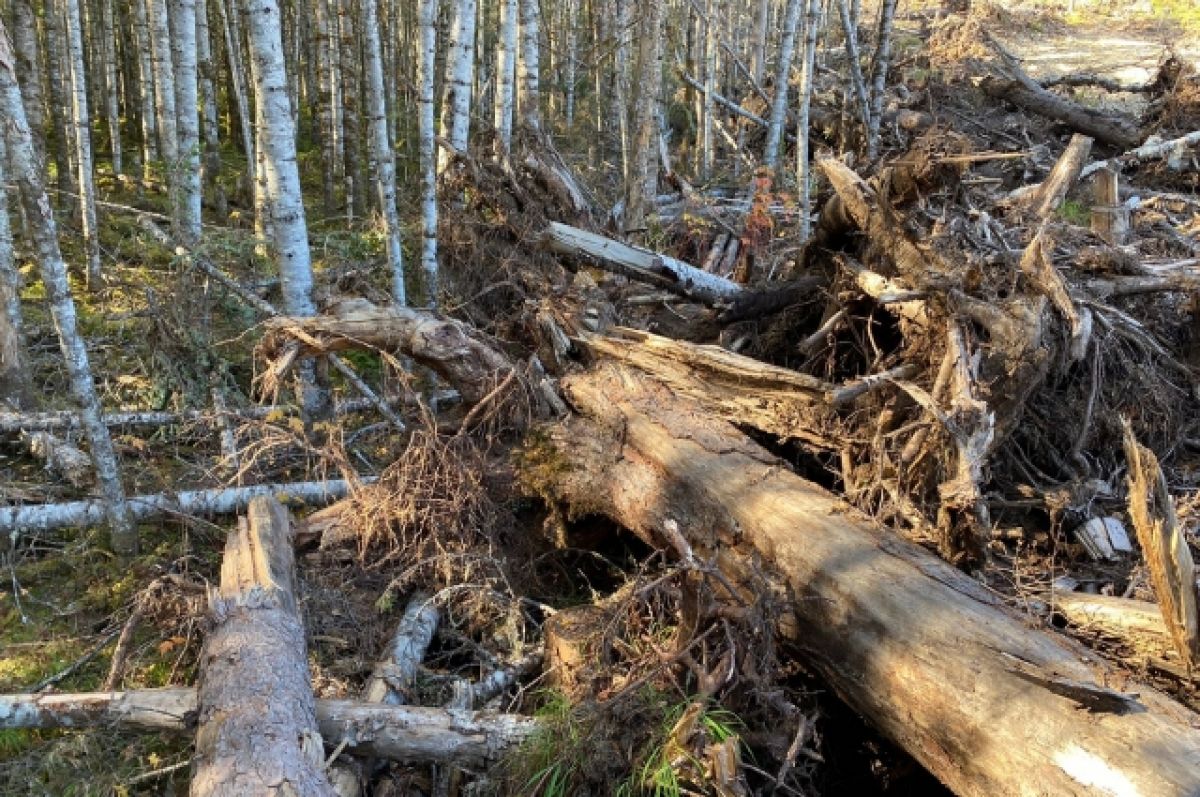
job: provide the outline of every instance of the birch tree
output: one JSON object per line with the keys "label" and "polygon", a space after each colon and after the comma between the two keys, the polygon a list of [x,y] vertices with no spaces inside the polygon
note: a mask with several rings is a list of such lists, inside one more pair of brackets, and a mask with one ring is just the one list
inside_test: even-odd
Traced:
{"label": "birch tree", "polygon": [[75,157],[76,161],[83,235],[86,255],[86,272],[89,288],[99,289],[101,276],[100,254],[95,199],[95,189],[87,83],[85,69],[81,14],[79,0],[65,0],[65,27],[67,35],[71,90],[71,112],[74,128]]}
{"label": "birch tree", "polygon": [[116,32],[113,0],[101,0],[99,32],[101,39],[101,45],[98,49],[102,57],[104,72],[105,111],[110,135],[111,155],[111,164],[114,175],[119,176],[123,174],[123,152],[121,136],[120,109],[120,89],[118,77],[118,53],[115,38]]}
{"label": "birch tree", "polygon": [[17,73],[28,121],[33,132],[35,149],[39,156],[44,156],[45,143],[42,137],[45,131],[43,104],[41,49],[38,35],[36,14],[31,0],[13,0],[13,35],[17,61]]}
{"label": "birch tree", "polygon": [[58,191],[62,197],[76,193],[76,176],[73,154],[74,135],[71,120],[72,95],[69,89],[70,67],[68,60],[64,17],[51,4],[47,8],[48,13],[44,16],[47,85],[50,141],[49,151],[54,155]]}
{"label": "birch tree", "polygon": [[427,304],[436,305],[438,286],[438,258],[437,161],[435,147],[434,89],[437,37],[438,0],[418,0],[418,22],[420,41],[418,52],[418,94],[419,155],[421,176],[422,240],[421,264],[424,277]]}
{"label": "birch tree", "polygon": [[174,231],[178,236],[180,215],[178,209],[180,199],[177,184],[177,172],[180,154],[177,133],[176,95],[171,50],[171,35],[166,0],[145,0],[147,5],[152,65],[154,74],[156,123],[158,132],[159,154],[165,165]]}
{"label": "birch tree", "polygon": [[[274,252],[280,270],[284,311],[291,316],[304,317],[316,314],[312,294],[313,281],[309,243],[296,155],[295,130],[291,109],[281,36],[281,18],[278,0],[246,0],[246,20],[251,52],[251,71],[257,100],[259,132],[258,143],[266,184],[266,202],[270,213]],[[300,374],[303,406],[310,412],[319,409],[323,400],[316,388],[311,360],[304,363]]]}
{"label": "birch tree", "polygon": [[494,106],[494,126],[497,133],[501,151],[506,153],[510,150],[512,137],[517,39],[519,0],[499,0],[500,27],[497,45],[496,86]]}
{"label": "birch tree", "polygon": [[140,91],[140,114],[142,142],[142,165],[143,179],[148,181],[152,178],[154,161],[159,160],[158,135],[156,120],[156,101],[154,71],[151,53],[151,30],[148,20],[146,3],[141,0],[133,0],[134,27],[137,43],[138,80]]}
{"label": "birch tree", "polygon": [[896,7],[896,0],[882,0],[876,38],[876,47],[871,70],[870,110],[869,121],[867,155],[868,159],[873,160],[878,156],[879,146],[879,130],[882,114],[887,75],[890,66],[892,29]]}
{"label": "birch tree", "polygon": [[196,0],[171,0],[173,6],[174,34],[171,39],[175,74],[177,144],[179,149],[177,165],[174,170],[177,196],[177,234],[187,248],[192,248],[201,237],[202,205],[198,93]]}
{"label": "birch tree", "polygon": [[780,51],[774,86],[775,92],[772,103],[766,142],[764,146],[763,164],[773,170],[778,164],[780,147],[783,137],[789,94],[789,82],[794,54],[796,34],[801,14],[806,0],[788,0]]}
{"label": "birch tree", "polygon": [[657,137],[659,133],[657,113],[658,97],[661,89],[662,73],[662,52],[663,0],[648,0],[641,4],[642,17],[638,43],[638,84],[633,126],[635,139],[632,149],[632,167],[625,194],[626,202],[625,226],[627,231],[640,230],[644,224],[646,209],[653,200],[657,186]]}
{"label": "birch tree", "polygon": [[801,78],[799,90],[800,100],[799,117],[797,125],[797,182],[800,199],[800,241],[807,241],[811,230],[812,205],[809,172],[809,152],[810,110],[814,79],[816,45],[820,28],[821,0],[806,0],[804,27],[805,37]]}
{"label": "birch tree", "polygon": [[540,128],[541,124],[539,79],[540,45],[539,41],[540,29],[540,0],[520,0],[520,45],[518,65],[519,94],[518,99],[520,112],[523,123],[534,129]]}
{"label": "birch tree", "polygon": [[8,207],[6,164],[7,160],[4,134],[0,131],[0,401],[19,408],[27,405],[32,395],[32,384],[27,368],[27,359],[22,333],[22,311],[20,301],[21,276],[16,268]]}
{"label": "birch tree", "polygon": [[67,270],[60,251],[55,220],[44,186],[16,77],[12,47],[4,22],[0,19],[0,117],[14,180],[19,188],[52,317],[66,364],[72,394],[80,409],[81,418],[111,528],[111,546],[120,554],[135,554],[138,546],[137,533],[121,483],[115,454],[107,428],[103,423],[100,404],[91,375],[87,352],[77,326],[75,307],[68,283]]}
{"label": "birch tree", "polygon": [[[196,0],[196,15],[197,69],[202,139],[203,143],[202,182],[212,199],[218,218],[224,218],[227,214],[227,200],[218,179],[221,167],[220,140],[216,87],[214,78],[215,66],[213,61],[209,9],[209,0]],[[213,0],[219,4],[222,0]]]}
{"label": "birch tree", "polygon": [[407,304],[400,223],[396,202],[396,187],[394,154],[389,140],[382,54],[376,0],[361,0],[361,13],[365,38],[364,47],[368,103],[367,108],[370,147],[379,209],[383,221],[393,301],[401,305]]}
{"label": "birch tree", "polygon": [[[464,151],[468,148],[471,97],[474,78],[474,48],[477,11],[476,0],[455,0],[454,19],[447,51],[440,134],[455,150]],[[439,171],[444,169],[449,159],[449,153],[442,149],[439,154]]]}

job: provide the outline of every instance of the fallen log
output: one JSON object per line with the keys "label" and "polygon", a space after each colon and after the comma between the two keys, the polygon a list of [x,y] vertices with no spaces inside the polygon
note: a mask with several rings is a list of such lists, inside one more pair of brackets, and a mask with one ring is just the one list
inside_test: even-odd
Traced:
{"label": "fallen log", "polygon": [[246,514],[228,536],[222,562],[219,588],[210,591],[210,614],[215,626],[206,637],[199,661],[196,746],[190,794],[194,795],[267,794],[282,791],[300,796],[336,795],[324,771],[324,749],[316,718],[314,698],[309,677],[305,633],[295,592],[296,581],[291,526],[287,510],[275,499],[262,496],[251,501]]}
{"label": "fallen log", "polygon": [[278,317],[264,321],[266,332],[259,351],[267,358],[285,360],[308,354],[323,354],[349,349],[371,348],[405,355],[436,372],[458,391],[467,404],[476,404],[489,395],[497,385],[514,368],[508,358],[481,340],[469,326],[429,311],[393,305],[379,306],[362,299],[350,299],[333,304],[320,316],[300,318]]}
{"label": "fallen log", "polygon": [[1186,135],[1165,141],[1154,138],[1148,140],[1141,146],[1110,159],[1094,162],[1083,168],[1079,179],[1084,179],[1101,170],[1111,168],[1119,170],[1126,166],[1133,165],[1152,159],[1170,156],[1174,153],[1185,151],[1191,147],[1200,146],[1200,131],[1194,131]]}
{"label": "fallen log", "polygon": [[[453,763],[465,766],[483,766],[495,762],[530,736],[539,726],[537,719],[513,714],[433,708],[378,705],[346,700],[316,700],[317,724],[322,736],[335,745],[346,739],[348,750],[401,763]],[[119,692],[0,695],[0,729],[71,729],[100,726],[183,733],[194,731],[197,712],[197,690],[190,688],[167,688]]]}
{"label": "fallen log", "polygon": [[1075,134],[1046,179],[1042,182],[1021,193],[1017,203],[1033,210],[1034,214],[1040,218],[1047,219],[1058,207],[1079,178],[1080,173],[1091,150],[1093,140],[1085,135]]}
{"label": "fallen log", "polygon": [[843,699],[959,795],[1105,794],[1190,795],[1200,790],[1200,718],[1151,688],[1126,683],[1123,675],[1065,637],[1030,628],[977,583],[934,556],[889,534],[824,490],[794,475],[786,465],[729,425],[706,414],[696,404],[630,368],[607,363],[604,367],[563,381],[567,398],[582,415],[551,429],[538,444],[557,466],[526,475],[533,489],[577,514],[604,514],[659,547],[670,522],[676,525],[700,558],[712,557],[749,606],[771,600],[779,615],[778,626]]}
{"label": "fallen log", "polygon": [[704,304],[719,304],[728,302],[741,295],[744,289],[741,285],[681,261],[571,226],[552,221],[543,234],[543,242],[550,250],[560,254],[589,258],[605,269],[664,289]]}
{"label": "fallen log", "polygon": [[363,698],[365,702],[392,705],[405,705],[408,701],[408,692],[415,681],[418,670],[437,628],[440,613],[427,594],[419,593],[411,598],[392,638],[389,642],[386,654],[377,664],[364,689]]}
{"label": "fallen log", "polygon": [[[344,480],[332,480],[186,491],[129,497],[130,510],[134,519],[140,521],[162,516],[209,516],[230,514],[246,507],[254,497],[275,496],[290,503],[322,504],[342,498],[349,493],[352,485]],[[0,507],[0,539],[7,538],[14,547],[21,536],[29,532],[101,524],[106,517],[104,503],[100,498],[61,503]],[[363,477],[360,484],[371,484],[375,478]]]}
{"label": "fallen log", "polygon": [[1007,101],[1029,112],[1064,123],[1073,130],[1105,143],[1125,148],[1135,145],[1140,139],[1140,134],[1133,120],[1123,116],[1104,112],[1069,101],[1039,85],[1019,69],[1011,68],[1010,74],[989,76],[982,80],[981,87],[988,96]]}

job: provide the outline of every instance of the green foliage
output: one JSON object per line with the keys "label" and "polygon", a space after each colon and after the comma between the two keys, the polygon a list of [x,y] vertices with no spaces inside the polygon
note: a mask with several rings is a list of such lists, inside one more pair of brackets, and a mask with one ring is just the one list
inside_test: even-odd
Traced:
{"label": "green foliage", "polygon": [[1090,208],[1085,204],[1077,200],[1068,199],[1063,201],[1057,212],[1060,217],[1067,222],[1079,226],[1088,226],[1090,223]]}

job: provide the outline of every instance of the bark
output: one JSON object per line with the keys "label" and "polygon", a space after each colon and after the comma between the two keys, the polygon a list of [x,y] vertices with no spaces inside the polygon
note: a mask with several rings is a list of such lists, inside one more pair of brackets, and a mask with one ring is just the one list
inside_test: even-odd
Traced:
{"label": "bark", "polygon": [[867,144],[867,160],[873,160],[879,155],[880,123],[882,118],[888,71],[890,67],[892,42],[892,29],[898,0],[881,0],[879,18],[876,34],[876,45],[872,63],[870,82],[870,108]]}
{"label": "bark", "polygon": [[1130,209],[1120,201],[1119,182],[1119,173],[1114,169],[1103,169],[1095,175],[1093,183],[1094,200],[1091,209],[1090,227],[1098,236],[1111,245],[1120,246],[1126,243],[1130,230]]}
{"label": "bark", "polygon": [[97,223],[93,155],[92,151],[87,79],[85,69],[82,22],[79,0],[65,0],[67,37],[71,92],[71,112],[74,128],[75,153],[83,236],[86,256],[86,272],[89,289],[99,289],[101,276],[100,252]]}
{"label": "bark", "polygon": [[791,69],[795,50],[796,35],[800,19],[806,0],[788,0],[777,70],[775,75],[774,90],[766,142],[764,146],[763,163],[766,167],[774,169],[778,165],[780,148],[786,119]]}
{"label": "bark", "polygon": [[[142,179],[149,182],[153,175],[153,162],[159,159],[158,136],[155,113],[156,104],[155,81],[152,57],[150,26],[148,21],[146,3],[138,0],[132,3],[138,67],[138,85],[140,105],[140,127],[142,139]],[[224,0],[217,0],[222,4]]]}
{"label": "bark", "polygon": [[543,234],[543,242],[548,248],[560,254],[594,259],[604,268],[665,289],[682,296],[707,304],[717,304],[730,301],[744,293],[744,288],[736,283],[670,257],[632,246],[577,228],[552,221]]}
{"label": "bark", "polygon": [[45,116],[43,108],[43,97],[41,51],[37,29],[37,16],[33,6],[33,0],[16,0],[13,4],[13,42],[17,60],[17,71],[28,122],[35,139],[34,144],[40,161],[45,157]]}
{"label": "bark", "polygon": [[797,184],[800,197],[800,240],[805,241],[809,238],[811,227],[812,205],[809,154],[810,113],[814,81],[815,55],[820,23],[820,0],[808,0],[804,21],[805,38],[799,91],[800,105],[797,127]]}
{"label": "bark", "polygon": [[758,85],[762,84],[766,66],[767,36],[772,0],[759,0],[754,21],[750,69],[753,82]]}
{"label": "bark", "polygon": [[315,702],[309,678],[304,627],[298,607],[292,533],[287,510],[271,497],[254,498],[236,529],[229,533],[222,562],[219,589],[210,591],[210,614],[214,626],[206,638],[199,660],[196,745],[190,793],[194,795],[252,795],[282,791],[303,796],[335,794],[323,770],[324,750],[315,714]]}
{"label": "bark", "polygon": [[167,4],[167,0],[143,0],[147,4],[152,65],[154,75],[156,120],[160,156],[164,164],[168,189],[170,193],[173,224],[177,225],[180,218],[178,211],[179,198],[177,177],[180,154],[177,127],[176,95],[174,81],[174,70],[171,53],[171,36]]}
{"label": "bark", "polygon": [[988,77],[981,84],[984,91],[992,97],[1010,102],[1032,113],[1062,122],[1072,129],[1104,143],[1125,148],[1131,147],[1139,141],[1140,135],[1133,121],[1070,102],[1043,88],[1022,73],[1018,78]]}
{"label": "bark", "polygon": [[338,53],[338,70],[341,80],[341,119],[344,132],[343,143],[344,166],[343,171],[346,199],[346,213],[352,218],[366,213],[367,177],[366,160],[362,155],[362,122],[360,111],[362,104],[361,94],[362,74],[357,21],[354,16],[355,4],[334,0],[332,7],[337,10],[337,23],[340,46]]}
{"label": "bark", "polygon": [[388,705],[403,705],[408,702],[407,693],[415,682],[418,671],[437,628],[440,613],[427,594],[417,593],[411,598],[392,638],[389,642],[386,654],[376,665],[363,691],[363,700],[368,703],[380,703]]}
{"label": "bark", "polygon": [[369,137],[378,205],[383,222],[385,242],[393,302],[402,305],[407,304],[403,255],[401,245],[401,227],[396,201],[395,160],[388,131],[381,43],[379,33],[377,0],[362,0],[361,13],[364,23],[365,40],[364,44]]}
{"label": "bark", "polygon": [[[540,727],[535,718],[490,712],[366,704],[347,700],[316,700],[316,718],[321,735],[335,744],[345,739],[351,752],[404,763],[451,763],[467,767],[481,767],[498,762],[505,753],[515,749]],[[99,726],[121,726],[144,730],[180,733],[193,731],[197,716],[197,690],[177,687],[134,691],[0,696],[0,729],[71,729]]]}
{"label": "bark", "polygon": [[1075,134],[1046,179],[1019,196],[1017,200],[1019,205],[1029,208],[1041,219],[1047,219],[1052,215],[1078,180],[1081,171],[1088,157],[1093,142],[1091,138],[1079,134]]}
{"label": "bark", "polygon": [[1112,689],[1126,677],[1063,637],[1032,629],[978,584],[929,553],[887,534],[834,496],[791,473],[787,466],[729,425],[706,417],[697,406],[633,371],[607,366],[565,381],[567,398],[583,416],[548,431],[550,453],[560,464],[538,489],[578,513],[605,514],[660,548],[668,528],[676,525],[700,560],[712,556],[745,605],[771,600],[780,610],[778,627],[845,701],[959,795],[1108,793],[1186,795],[1200,790],[1200,718],[1149,687]]}
{"label": "bark", "polygon": [[519,0],[499,0],[500,16],[500,31],[497,46],[496,84],[493,124],[498,136],[501,152],[506,153],[511,149],[515,88],[515,77]]}
{"label": "bark", "polygon": [[242,148],[248,164],[256,163],[255,151],[255,140],[249,108],[249,91],[240,55],[241,47],[238,39],[234,34],[233,18],[227,10],[224,0],[212,0],[220,18],[226,58],[229,75],[229,88],[232,102],[237,119]]}
{"label": "bark", "polygon": [[15,261],[8,205],[7,174],[8,162],[4,136],[0,132],[0,403],[20,407],[30,406],[33,398],[32,382],[28,368],[28,358],[23,337],[23,315],[20,298],[22,280]]}
{"label": "bark", "polygon": [[419,163],[421,174],[422,243],[421,265],[423,273],[426,304],[430,307],[436,306],[438,290],[438,258],[437,154],[435,146],[434,86],[436,55],[438,0],[418,0],[419,47],[418,52],[418,92]]}
{"label": "bark", "polygon": [[863,126],[864,134],[868,134],[870,127],[871,109],[870,100],[862,72],[857,37],[857,20],[851,16],[848,0],[837,0],[839,15],[845,38],[845,46],[849,65],[852,89],[859,107],[859,118]]}
{"label": "bark", "polygon": [[663,0],[648,0],[641,4],[641,22],[638,45],[638,83],[631,124],[632,138],[630,173],[625,185],[625,230],[630,231],[640,230],[644,225],[645,217],[655,195],[658,181],[656,147],[659,126],[657,112],[662,79],[663,27]]}
{"label": "bark", "polygon": [[395,353],[401,353],[434,370],[459,392],[467,404],[475,404],[488,396],[512,366],[506,357],[477,338],[471,328],[455,320],[441,317],[431,312],[398,306],[376,306],[365,300],[347,300],[330,307],[324,315],[307,318],[274,318],[265,322],[267,333],[261,345],[261,351],[268,359],[287,355],[296,346],[301,354],[321,354],[341,350],[369,347]]}
{"label": "bark", "polygon": [[49,101],[51,145],[56,167],[58,190],[64,194],[77,194],[75,183],[75,171],[73,159],[73,134],[70,118],[70,110],[72,106],[72,97],[69,87],[70,66],[67,55],[67,47],[63,16],[57,12],[44,15],[45,36],[47,63],[47,82]]}
{"label": "bark", "polygon": [[[107,517],[111,527],[111,541],[114,549],[121,554],[134,554],[137,550],[137,533],[121,482],[116,457],[107,428],[102,424],[100,403],[91,375],[87,351],[78,327],[74,302],[69,287],[66,267],[59,248],[56,222],[44,187],[17,83],[13,55],[7,32],[0,21],[0,115],[7,117],[4,132],[13,179],[19,187],[52,317],[68,372],[72,396],[78,405],[103,499],[104,511],[97,513],[96,520]],[[11,527],[6,531],[11,535],[18,527]]]}
{"label": "bark", "polygon": [[315,11],[314,22],[311,28],[318,84],[316,92],[319,138],[322,154],[322,184],[324,209],[327,215],[333,215],[336,207],[336,186],[340,165],[343,161],[341,153],[341,130],[337,123],[341,116],[336,106],[339,92],[337,88],[338,78],[333,64],[334,38],[331,34],[330,0],[314,0]]}
{"label": "bark", "polygon": [[1189,148],[1200,145],[1200,131],[1195,131],[1184,136],[1166,141],[1150,141],[1117,157],[1102,161],[1094,162],[1085,167],[1080,174],[1080,179],[1084,179],[1103,169],[1110,168],[1120,168],[1157,158],[1168,157],[1173,153],[1180,151],[1185,151]]}
{"label": "bark", "polygon": [[[440,133],[455,151],[466,152],[468,147],[471,97],[474,78],[475,35],[477,10],[475,0],[456,0],[454,8],[454,20],[447,50]],[[450,153],[444,148],[439,151],[439,172],[445,169],[449,161]]]}
{"label": "bark", "polygon": [[522,122],[532,128],[539,128],[541,123],[539,79],[540,81],[540,0],[520,0],[520,46],[517,65],[518,95],[518,103]]}
{"label": "bark", "polygon": [[[218,180],[221,168],[220,140],[215,77],[215,65],[213,60],[209,8],[209,0],[197,0],[196,9],[197,69],[201,128],[203,147],[202,183],[214,206],[217,217],[223,220],[228,216],[227,200],[223,189]],[[219,4],[224,0],[212,0]]]}
{"label": "bark", "polygon": [[123,152],[121,135],[119,83],[118,78],[118,56],[115,38],[118,34],[115,24],[113,0],[101,0],[101,11],[100,33],[102,40],[100,51],[104,64],[104,80],[105,108],[110,137],[112,167],[114,175],[120,177],[123,173]]}
{"label": "bark", "polygon": [[171,43],[175,68],[174,82],[176,97],[178,159],[174,184],[178,199],[175,207],[177,236],[187,247],[193,247],[199,242],[201,234],[202,205],[198,76],[196,34],[197,0],[172,0],[173,33]]}
{"label": "bark", "polygon": [[[352,485],[342,480],[334,480],[207,489],[137,496],[128,498],[128,509],[131,520],[142,521],[160,517],[210,516],[229,514],[242,510],[253,498],[260,496],[286,496],[287,500],[312,505],[337,500],[349,493]],[[82,500],[52,504],[0,507],[0,536],[6,537],[13,546],[24,533],[60,528],[80,527],[102,523],[106,517],[107,508],[102,500]],[[371,479],[363,478],[361,483],[368,483]]]}

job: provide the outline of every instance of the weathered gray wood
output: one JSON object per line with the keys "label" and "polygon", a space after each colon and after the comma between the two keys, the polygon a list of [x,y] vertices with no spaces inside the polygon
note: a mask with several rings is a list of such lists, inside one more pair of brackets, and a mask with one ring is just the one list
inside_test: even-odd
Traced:
{"label": "weathered gray wood", "polygon": [[577,228],[551,221],[543,235],[543,241],[549,249],[561,254],[591,258],[602,267],[631,278],[649,283],[702,303],[715,304],[727,302],[742,294],[743,286],[678,260]]}
{"label": "weathered gray wood", "polygon": [[[657,545],[668,523],[675,523],[699,558],[713,557],[751,605],[774,593],[781,609],[777,628],[794,642],[843,699],[960,795],[1133,794],[1163,797],[1200,792],[1200,718],[1149,687],[1128,685],[1124,676],[1063,636],[1032,629],[971,579],[935,557],[888,534],[829,493],[794,475],[787,466],[726,423],[714,420],[691,402],[629,368],[605,362],[601,368],[563,381],[567,398],[583,416],[549,430],[547,443],[563,464],[538,489],[581,511],[605,514]],[[757,561],[776,573],[765,581]]]}
{"label": "weathered gray wood", "polygon": [[[346,700],[316,700],[316,717],[321,734],[334,746],[347,739],[347,749],[398,762],[424,762],[453,763],[464,766],[481,766],[496,762],[504,752],[517,746],[540,726],[534,718],[517,715],[434,708],[376,705]],[[167,688],[119,692],[32,695],[28,694],[0,695],[0,729],[42,729],[94,727],[99,725],[184,733],[194,729],[197,711],[197,692],[191,688]]]}
{"label": "weathered gray wood", "polygon": [[213,795],[258,795],[283,792],[301,795],[335,795],[323,769],[324,751],[309,677],[305,636],[296,598],[292,535],[287,510],[273,498],[261,497],[251,501],[246,514],[227,538],[219,587],[210,592],[210,612],[215,625],[205,641],[199,666],[197,733],[191,792],[194,797]]}
{"label": "weathered gray wood", "polygon": [[370,703],[381,703],[389,705],[403,705],[408,702],[406,692],[412,685],[437,628],[439,613],[428,594],[418,593],[411,598],[392,638],[389,642],[386,654],[375,667],[363,693],[363,701]]}

